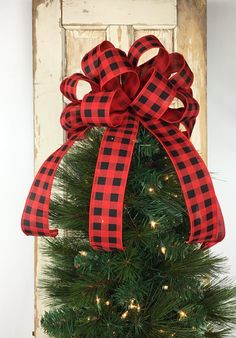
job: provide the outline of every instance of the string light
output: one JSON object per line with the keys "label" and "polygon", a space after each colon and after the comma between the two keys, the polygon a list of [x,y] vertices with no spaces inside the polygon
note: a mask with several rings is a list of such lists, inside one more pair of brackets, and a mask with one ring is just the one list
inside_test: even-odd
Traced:
{"label": "string light", "polygon": [[108,299],[105,303],[105,305],[109,306],[110,305],[110,301]]}
{"label": "string light", "polygon": [[165,175],[164,178],[165,181],[168,181],[170,177],[169,175]]}
{"label": "string light", "polygon": [[152,193],[154,192],[154,188],[153,187],[149,187],[148,190],[151,194]]}
{"label": "string light", "polygon": [[164,290],[168,290],[169,288],[169,286],[167,285],[163,285],[162,288]]}
{"label": "string light", "polygon": [[153,220],[151,220],[150,223],[150,227],[153,229],[155,229],[157,225],[157,222]]}
{"label": "string light", "polygon": [[166,254],[166,250],[167,250],[165,246],[162,246],[161,248],[161,252],[164,256]]}
{"label": "string light", "polygon": [[135,299],[132,299],[128,307],[130,308],[128,309],[135,309],[139,312],[141,308],[139,304],[136,305],[135,303]]}
{"label": "string light", "polygon": [[122,319],[125,319],[128,315],[128,310],[124,312],[121,316]]}
{"label": "string light", "polygon": [[179,320],[183,320],[187,317],[187,313],[185,311],[181,310],[177,313],[179,313]]}
{"label": "string light", "polygon": [[87,319],[89,322],[91,318],[89,317],[91,316],[87,317]]}
{"label": "string light", "polygon": [[162,329],[160,329],[159,331],[160,333],[164,333],[166,332]]}
{"label": "string light", "polygon": [[172,333],[171,336],[172,337],[176,336],[176,333]]}
{"label": "string light", "polygon": [[100,304],[100,299],[97,295],[96,297],[96,303],[99,304]]}
{"label": "string light", "polygon": [[87,252],[85,251],[81,251],[79,252],[81,256],[87,256]]}

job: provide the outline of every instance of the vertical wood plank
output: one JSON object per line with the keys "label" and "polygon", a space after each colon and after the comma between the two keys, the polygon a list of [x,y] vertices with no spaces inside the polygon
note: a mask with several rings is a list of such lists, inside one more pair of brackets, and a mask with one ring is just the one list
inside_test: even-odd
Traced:
{"label": "vertical wood plank", "polygon": [[125,25],[110,25],[107,30],[107,36],[108,40],[112,42],[115,46],[116,47],[123,50],[127,53],[129,49],[129,48],[132,43],[134,39],[134,33],[133,28],[130,24],[129,26]]}
{"label": "vertical wood plank", "polygon": [[[59,121],[60,114],[62,110],[62,100],[59,88],[61,80],[62,60],[63,60],[62,47],[62,31],[60,27],[61,12],[60,1],[56,0],[33,0],[33,60],[34,102],[34,117],[35,173],[48,155],[61,145],[63,138],[63,133]],[[46,257],[41,254],[42,238],[35,238],[35,298],[35,312],[34,335],[38,338],[44,338],[49,337],[43,333],[40,323],[40,318],[46,309],[43,291],[38,288],[39,281],[43,276],[43,268],[46,262]]]}
{"label": "vertical wood plank", "polygon": [[205,160],[206,162],[207,156],[207,100],[206,87],[207,83],[206,72],[206,66],[207,62],[206,57],[206,9],[207,7],[206,0],[178,0],[178,22],[176,30],[176,43],[175,50],[183,54],[192,70],[194,74],[194,81],[193,88],[194,94],[200,105],[200,113],[196,123],[192,137],[192,141],[197,149]]}

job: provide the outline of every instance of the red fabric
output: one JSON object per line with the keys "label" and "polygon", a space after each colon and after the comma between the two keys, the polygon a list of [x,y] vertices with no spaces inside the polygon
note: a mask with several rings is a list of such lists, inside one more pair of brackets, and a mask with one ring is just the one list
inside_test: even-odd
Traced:
{"label": "red fabric", "polygon": [[[193,97],[191,87],[193,80],[193,75],[183,56],[177,53],[168,53],[158,39],[152,35],[148,35],[136,40],[126,55],[123,51],[116,48],[108,41],[104,41],[85,55],[82,61],[82,68],[85,75],[75,74],[63,80],[61,86],[61,92],[72,102],[64,108],[61,117],[61,125],[66,130],[68,140],[45,161],[37,174],[30,190],[22,217],[22,229],[26,235],[57,236],[57,229],[49,229],[48,219],[50,196],[54,177],[59,163],[74,142],[85,137],[86,131],[93,126],[107,126],[103,136],[97,161],[91,195],[89,219],[89,237],[91,245],[94,249],[107,251],[124,249],[122,241],[122,218],[124,197],[127,179],[137,134],[140,123],[156,137],[164,147],[175,167],[182,189],[189,215],[191,227],[188,243],[202,243],[202,247],[210,247],[223,239],[225,235],[224,220],[214,190],[210,175],[203,161],[189,139],[199,111],[199,104]],[[87,81],[91,86],[91,91],[81,99],[77,98],[76,91],[79,81]],[[141,65],[137,66],[140,56],[151,48],[157,48],[158,52],[156,56]],[[175,96],[182,101],[184,107],[175,109],[169,107]],[[185,133],[179,130],[180,123],[186,127]]]}

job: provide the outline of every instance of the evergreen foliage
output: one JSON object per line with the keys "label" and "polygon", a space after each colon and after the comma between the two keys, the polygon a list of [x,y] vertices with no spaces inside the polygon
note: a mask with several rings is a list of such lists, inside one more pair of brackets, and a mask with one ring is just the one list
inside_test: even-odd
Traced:
{"label": "evergreen foliage", "polygon": [[43,253],[51,258],[45,269],[46,277],[40,281],[40,287],[45,289],[50,310],[42,316],[41,323],[45,331],[50,337],[61,338],[110,338],[114,337],[167,338],[232,337],[232,328],[236,322],[236,288],[231,281],[224,277],[226,259],[213,254],[210,250],[202,250],[199,244],[188,244],[189,220],[177,176],[169,159],[161,145],[144,129],[140,128],[131,165],[125,197],[123,216],[123,241],[126,249],[124,251],[110,252],[95,251],[90,247],[88,239],[88,221],[90,196],[97,156],[102,135],[102,129],[95,128],[88,132],[86,139],[76,143],[65,157],[57,173],[55,185],[56,189],[50,205],[50,218],[51,224],[64,231],[62,236],[50,239],[44,238]]}

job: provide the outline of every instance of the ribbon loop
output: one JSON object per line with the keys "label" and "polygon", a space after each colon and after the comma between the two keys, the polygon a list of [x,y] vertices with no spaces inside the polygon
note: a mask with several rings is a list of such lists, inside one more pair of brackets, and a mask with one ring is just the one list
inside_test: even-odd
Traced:
{"label": "ribbon loop", "polygon": [[[60,88],[63,95],[71,101],[63,110],[60,121],[67,134],[67,141],[44,162],[36,176],[30,190],[22,216],[22,229],[26,235],[57,236],[57,229],[49,229],[48,217],[51,191],[54,177],[60,162],[75,141],[84,138],[88,130],[93,126],[102,126],[106,128],[101,142],[95,171],[91,194],[89,217],[89,237],[90,243],[95,250],[124,250],[122,239],[122,219],[125,190],[134,147],[140,123],[163,145],[173,164],[180,182],[190,221],[190,235],[187,243],[202,243],[202,247],[210,247],[223,239],[225,235],[224,220],[215,193],[210,175],[204,163],[189,139],[191,135],[199,110],[198,102],[194,99],[191,87],[193,80],[193,74],[183,56],[178,53],[169,53],[154,35],[147,35],[135,41],[127,54],[106,40],[89,51],[83,58],[81,64],[85,75],[78,73],[72,75],[62,81]],[[76,92],[81,80],[90,84],[91,91],[79,99]],[[143,64],[138,65],[141,55],[153,48],[159,49],[156,55]],[[182,102],[182,106],[177,108],[171,107],[172,102],[176,98]],[[182,132],[179,128],[180,124],[184,125],[186,131]]]}

